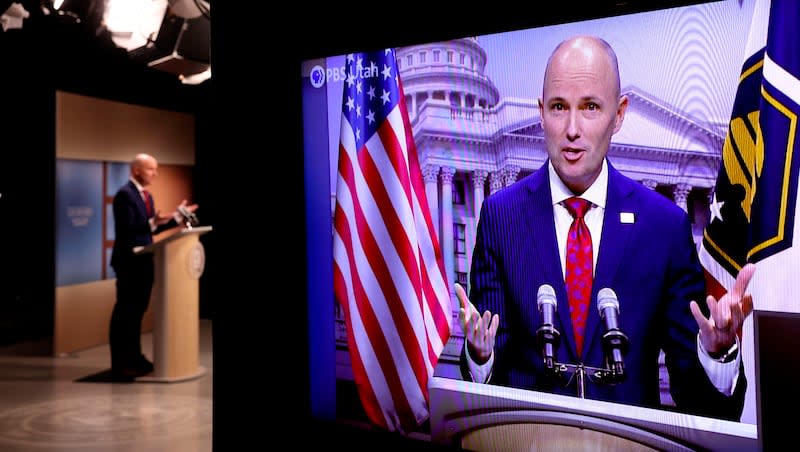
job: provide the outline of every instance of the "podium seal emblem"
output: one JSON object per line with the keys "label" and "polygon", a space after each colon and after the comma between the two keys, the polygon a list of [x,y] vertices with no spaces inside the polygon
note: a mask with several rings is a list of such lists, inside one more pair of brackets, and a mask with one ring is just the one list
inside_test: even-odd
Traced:
{"label": "podium seal emblem", "polygon": [[190,277],[198,280],[203,273],[205,264],[205,254],[203,245],[198,241],[189,251],[187,254],[187,267]]}

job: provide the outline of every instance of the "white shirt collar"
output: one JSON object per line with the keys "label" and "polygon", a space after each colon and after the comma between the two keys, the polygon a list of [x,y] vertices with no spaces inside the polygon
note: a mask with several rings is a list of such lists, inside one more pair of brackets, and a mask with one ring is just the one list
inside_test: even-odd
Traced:
{"label": "white shirt collar", "polygon": [[[608,177],[607,161],[604,159],[602,164],[601,171],[598,177],[595,181],[580,197],[586,199],[596,206],[605,208],[607,195]],[[570,197],[576,196],[564,183],[557,174],[551,161],[548,159],[548,171],[553,205],[559,204]]]}
{"label": "white shirt collar", "polygon": [[137,181],[132,177],[128,179],[136,186],[136,187],[141,194],[144,190],[145,190],[139,182]]}

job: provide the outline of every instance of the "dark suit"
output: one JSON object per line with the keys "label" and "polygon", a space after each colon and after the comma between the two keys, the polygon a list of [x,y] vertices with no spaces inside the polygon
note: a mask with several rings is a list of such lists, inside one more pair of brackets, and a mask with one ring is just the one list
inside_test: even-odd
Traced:
{"label": "dark suit", "polygon": [[[697,355],[698,327],[689,308],[690,299],[697,301],[707,315],[703,271],[698,259],[687,214],[663,196],[622,175],[609,164],[608,193],[582,356],[577,355],[557,242],[547,162],[538,171],[487,198],[482,206],[471,270],[470,299],[481,314],[486,310],[499,314],[500,322],[495,345],[495,361],[490,383],[570,395],[578,394],[574,381],[566,388],[545,375],[542,356],[536,344],[536,331],[542,322],[537,306],[537,290],[543,284],[550,284],[555,290],[558,303],[555,324],[562,338],[556,359],[562,363],[579,363],[600,368],[605,367],[601,339],[604,329],[595,303],[599,289],[612,288],[618,296],[620,307],[620,329],[630,338],[630,348],[624,359],[627,376],[623,383],[614,386],[586,383],[586,398],[660,408],[659,372],[658,359],[660,348],[665,351],[672,397],[681,411],[738,420],[743,407],[746,382],[741,368],[734,395],[726,398],[710,383]],[[633,213],[634,223],[621,221],[622,212]],[[462,351],[462,374],[467,375],[465,358]]]}
{"label": "dark suit", "polygon": [[152,253],[136,255],[133,251],[133,247],[150,245],[153,241],[153,234],[178,225],[174,220],[158,227],[155,231],[151,231],[145,203],[140,193],[133,182],[129,181],[116,192],[113,203],[115,238],[110,262],[116,274],[116,294],[117,298],[112,314],[109,335],[112,369],[136,366],[138,361],[142,357],[140,339],[142,318],[148,306],[154,279],[154,262]]}

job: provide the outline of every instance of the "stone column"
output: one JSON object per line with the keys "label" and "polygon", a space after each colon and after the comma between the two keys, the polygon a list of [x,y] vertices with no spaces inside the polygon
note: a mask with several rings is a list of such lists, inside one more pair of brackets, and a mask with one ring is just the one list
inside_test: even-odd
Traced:
{"label": "stone column", "polygon": [[687,199],[692,187],[691,185],[684,183],[680,183],[675,186],[673,193],[675,203],[680,207],[686,212],[688,212],[688,208]]}
{"label": "stone column", "polygon": [[484,170],[475,170],[472,174],[473,191],[474,201],[474,210],[473,214],[476,222],[478,221],[482,204],[484,197],[484,190],[485,182],[489,173]]}
{"label": "stone column", "polygon": [[439,167],[434,165],[425,165],[422,169],[425,185],[425,189],[433,224],[438,237],[442,237],[439,230],[439,218],[438,195],[438,179]]}
{"label": "stone column", "polygon": [[509,186],[516,182],[520,169],[517,165],[507,165],[503,170],[504,182],[504,186]]}
{"label": "stone column", "polygon": [[[451,287],[455,281],[454,264],[455,255],[454,250],[453,217],[452,182],[456,171],[454,167],[442,167],[440,175],[442,195],[442,208],[441,237],[442,251],[445,264],[446,275],[448,279],[448,283]],[[454,309],[457,313],[459,308],[457,306]]]}
{"label": "stone column", "polygon": [[494,193],[503,188],[504,184],[502,174],[500,170],[490,173],[490,193]]}

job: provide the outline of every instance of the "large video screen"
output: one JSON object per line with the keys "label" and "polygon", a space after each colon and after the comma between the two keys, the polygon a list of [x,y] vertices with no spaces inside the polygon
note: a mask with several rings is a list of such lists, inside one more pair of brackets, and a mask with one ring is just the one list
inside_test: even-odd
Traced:
{"label": "large video screen", "polygon": [[[607,160],[617,171],[665,197],[687,213],[695,246],[700,251],[706,226],[713,217],[714,193],[744,62],[750,53],[748,39],[757,2],[728,1],[703,3],[481,35],[468,35],[437,42],[420,42],[381,50],[382,43],[366,42],[361,50],[385,54],[375,68],[349,54],[328,55],[302,62],[302,86],[310,318],[312,397],[317,415],[327,413],[335,397],[324,380],[351,381],[371,372],[351,356],[349,336],[368,326],[347,324],[348,308],[336,302],[335,291],[353,292],[357,289],[336,287],[343,278],[341,264],[335,265],[335,249],[343,230],[337,229],[336,216],[343,203],[365,203],[378,210],[396,201],[392,196],[342,200],[338,185],[352,180],[342,173],[340,152],[349,146],[363,146],[375,133],[386,147],[380,122],[400,121],[393,112],[361,110],[357,99],[385,98],[405,109],[407,124],[408,137],[395,136],[396,151],[410,159],[406,186],[408,213],[421,221],[383,215],[385,232],[397,228],[414,231],[415,244],[428,243],[441,253],[441,260],[425,261],[427,281],[420,290],[438,291],[442,278],[449,302],[444,310],[449,329],[422,353],[426,362],[435,362],[434,376],[462,379],[459,361],[464,339],[458,320],[459,302],[455,293],[455,282],[470,291],[473,255],[482,203],[534,173],[548,161],[539,105],[548,57],[560,42],[575,35],[596,35],[609,43],[618,57],[621,94],[629,100],[622,127],[612,138]],[[757,420],[751,319],[745,321],[741,354],[748,383],[740,423],[755,425]],[[396,283],[393,273],[405,271],[400,257],[396,266],[374,266],[367,249],[364,253],[376,285]],[[660,403],[663,410],[675,411],[662,354],[660,361]],[[368,92],[370,79],[383,81],[394,77],[397,88]],[[428,331],[436,329],[437,318],[426,323],[435,306],[422,306],[420,320]],[[358,217],[346,230],[375,229],[369,218]],[[342,134],[342,119],[365,125],[346,138]],[[379,173],[388,162],[351,162]],[[386,72],[385,58],[393,58],[396,72]],[[624,300],[620,300],[620,318],[625,319]],[[365,240],[379,242],[380,236],[375,233]]]}

